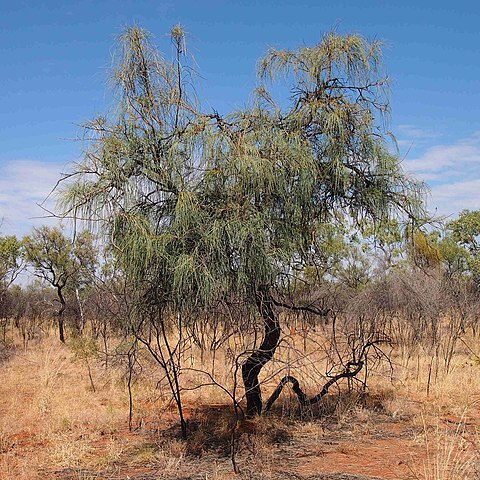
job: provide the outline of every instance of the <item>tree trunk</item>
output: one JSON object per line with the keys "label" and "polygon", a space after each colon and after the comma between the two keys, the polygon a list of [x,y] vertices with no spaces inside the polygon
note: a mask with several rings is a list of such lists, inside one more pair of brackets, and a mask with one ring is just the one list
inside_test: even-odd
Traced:
{"label": "tree trunk", "polygon": [[85,327],[86,322],[84,316],[83,308],[82,303],[80,299],[78,288],[75,288],[75,293],[80,315],[80,322],[79,331],[82,335]]}
{"label": "tree trunk", "polygon": [[242,375],[247,403],[246,412],[247,417],[262,414],[262,407],[261,388],[258,379],[259,374],[264,365],[271,360],[279,343],[280,335],[280,325],[273,308],[273,301],[267,289],[262,289],[257,293],[256,298],[257,306],[264,322],[264,337],[259,348],[252,353],[242,366]]}
{"label": "tree trunk", "polygon": [[60,300],[61,306],[57,314],[58,316],[59,340],[63,343],[65,343],[64,326],[64,319],[63,314],[65,310],[66,306],[66,304],[65,300],[63,296],[62,289],[61,287],[57,287],[57,292],[59,300]]}
{"label": "tree trunk", "polygon": [[64,320],[62,316],[60,316],[59,315],[58,320],[59,338],[62,343],[65,343],[64,326]]}

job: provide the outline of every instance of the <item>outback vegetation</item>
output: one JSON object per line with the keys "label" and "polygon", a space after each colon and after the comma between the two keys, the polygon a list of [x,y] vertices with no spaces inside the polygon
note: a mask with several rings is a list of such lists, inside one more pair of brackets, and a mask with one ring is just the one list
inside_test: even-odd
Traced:
{"label": "outback vegetation", "polygon": [[[85,126],[85,156],[59,183],[61,218],[73,220],[75,234],[70,238],[60,228],[40,227],[23,239],[0,237],[1,382],[16,395],[4,398],[1,409],[7,413],[0,427],[1,474],[9,478],[227,478],[342,478],[342,472],[386,478],[448,479],[477,477],[479,410],[475,400],[479,353],[480,212],[463,211],[456,220],[434,224],[423,211],[424,187],[404,173],[387,128],[388,82],[382,71],[381,44],[353,35],[326,34],[318,45],[292,50],[270,50],[259,63],[258,85],[247,108],[225,114],[205,110],[195,91],[195,76],[182,27],[172,28],[173,59],[166,60],[143,29],[132,27],[119,37],[111,78],[114,89],[114,109]],[[392,439],[395,452],[378,454],[378,464],[360,465],[375,430]],[[23,288],[12,283],[25,267],[40,280]],[[32,399],[22,422],[12,421],[12,409],[27,398]],[[396,468],[385,470],[384,455],[396,462]],[[455,424],[455,430],[440,430],[442,420]],[[31,452],[44,452],[33,468]],[[341,462],[342,447],[352,462]]]}

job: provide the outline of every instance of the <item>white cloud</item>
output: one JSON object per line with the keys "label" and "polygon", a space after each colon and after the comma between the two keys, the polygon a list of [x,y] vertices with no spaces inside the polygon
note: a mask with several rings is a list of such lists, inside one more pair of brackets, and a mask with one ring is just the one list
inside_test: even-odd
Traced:
{"label": "white cloud", "polygon": [[424,142],[424,141],[439,137],[438,133],[432,130],[423,129],[409,124],[402,124],[397,126],[397,136],[403,140],[400,141],[407,141]]}
{"label": "white cloud", "polygon": [[440,144],[431,146],[421,155],[416,158],[404,160],[403,165],[406,171],[412,174],[417,178],[428,183],[431,189],[431,195],[428,202],[430,211],[443,215],[457,215],[462,209],[480,209],[480,132],[476,132],[468,138],[461,139],[451,144]]}
{"label": "white cloud", "polygon": [[428,203],[432,212],[436,210],[439,214],[449,216],[457,216],[463,209],[476,210],[480,209],[480,174],[478,178],[451,183],[445,183],[433,186],[431,189],[431,197]]}
{"label": "white cloud", "polygon": [[52,210],[56,204],[53,196],[47,199],[59,178],[63,169],[63,164],[26,160],[18,160],[0,164],[0,231],[1,235],[12,234],[22,236],[28,232],[32,226],[36,226],[47,223],[58,223],[55,219],[47,218],[49,214],[38,205],[43,203],[45,208]]}
{"label": "white cloud", "polygon": [[431,147],[420,157],[415,159],[405,161],[404,164],[408,170],[421,175],[426,173],[437,172],[447,169],[451,170],[456,174],[462,174],[463,168],[470,165],[475,165],[480,169],[480,141],[476,138],[464,140],[452,145],[439,145]]}

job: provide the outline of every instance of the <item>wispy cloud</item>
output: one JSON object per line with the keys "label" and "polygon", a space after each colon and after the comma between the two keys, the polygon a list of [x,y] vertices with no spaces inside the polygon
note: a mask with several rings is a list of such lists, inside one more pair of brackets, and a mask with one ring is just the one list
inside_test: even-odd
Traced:
{"label": "wispy cloud", "polygon": [[397,145],[402,149],[408,149],[415,147],[423,146],[428,143],[431,143],[433,139],[439,138],[439,133],[433,130],[422,129],[410,124],[400,124],[396,129]]}
{"label": "wispy cloud", "polygon": [[439,133],[433,130],[427,129],[419,128],[413,125],[407,124],[402,124],[397,126],[397,133],[398,137],[410,140],[424,141],[439,137]]}
{"label": "wispy cloud", "polygon": [[450,183],[444,183],[431,187],[431,198],[429,202],[430,210],[435,211],[442,215],[451,216],[456,217],[463,209],[476,210],[480,209],[480,174],[477,178]]}
{"label": "wispy cloud", "polygon": [[458,141],[457,143],[449,145],[438,145],[428,148],[422,156],[414,159],[405,161],[405,166],[414,173],[420,174],[444,171],[446,169],[452,170],[455,174],[462,174],[465,167],[470,168],[473,166],[480,169],[480,136],[476,134],[470,138]]}
{"label": "wispy cloud", "polygon": [[48,214],[37,204],[43,204],[48,209],[53,209],[55,202],[53,197],[47,198],[60,176],[64,166],[63,164],[26,160],[18,160],[0,164],[0,231],[1,235],[14,234],[21,236],[28,232],[32,226],[55,222],[54,220],[46,218]]}
{"label": "wispy cloud", "polygon": [[429,201],[429,209],[443,215],[456,215],[463,209],[480,209],[480,132],[476,132],[469,137],[462,139],[450,144],[442,144],[432,145],[416,158],[408,159],[403,162],[404,168],[410,173],[429,184],[431,189],[431,197]]}

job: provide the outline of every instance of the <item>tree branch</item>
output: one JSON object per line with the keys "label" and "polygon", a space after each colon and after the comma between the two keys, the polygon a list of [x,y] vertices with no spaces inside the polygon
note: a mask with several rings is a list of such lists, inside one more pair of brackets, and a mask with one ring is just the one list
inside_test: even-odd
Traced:
{"label": "tree branch", "polygon": [[296,395],[301,406],[309,406],[318,403],[328,392],[330,387],[339,381],[344,378],[354,378],[364,368],[366,353],[369,348],[376,345],[376,344],[385,342],[385,339],[375,339],[364,344],[360,352],[359,359],[356,361],[351,361],[346,364],[344,370],[340,373],[331,377],[324,385],[319,393],[313,397],[309,399],[306,394],[301,388],[297,379],[290,375],[283,377],[279,384],[269,398],[264,407],[264,412],[268,412],[276,400],[277,400],[286,384],[291,383],[292,385],[292,389]]}

